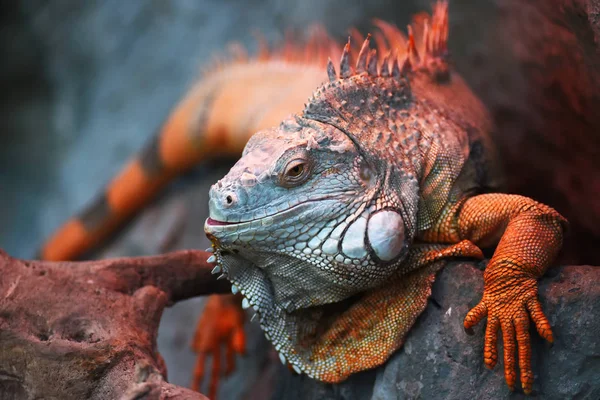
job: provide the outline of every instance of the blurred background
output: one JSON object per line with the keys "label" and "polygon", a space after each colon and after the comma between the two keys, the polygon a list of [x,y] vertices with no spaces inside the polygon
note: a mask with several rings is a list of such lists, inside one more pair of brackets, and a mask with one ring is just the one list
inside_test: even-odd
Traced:
{"label": "blurred background", "polygon": [[[333,37],[343,40],[352,25],[367,33],[374,16],[405,27],[414,13],[431,10],[431,1],[285,0],[89,0],[84,2],[73,0],[0,0],[0,247],[15,257],[32,258],[46,236],[91,200],[128,159],[149,139],[209,61],[232,41],[241,42],[251,53],[257,48],[252,32],[260,31],[272,44],[281,41],[287,29],[300,34],[313,22],[322,23]],[[600,102],[599,7],[597,1],[538,0],[534,1],[450,0],[450,49],[454,65],[490,109],[497,127],[495,135],[508,175],[508,191],[529,195],[558,209],[572,224],[561,262],[600,264],[597,248],[600,238]],[[203,164],[171,185],[168,190],[108,244],[95,257],[153,254],[179,248],[206,248],[208,244],[203,233],[208,187],[225,173],[231,160]],[[188,346],[203,299],[194,299],[166,311],[159,337],[159,348],[167,362],[171,382],[188,386],[194,359]],[[258,375],[268,361],[250,357],[244,360],[246,369]],[[231,379],[224,384],[230,399],[242,395],[245,388]],[[260,334],[251,335],[251,350],[261,354],[267,347]]]}

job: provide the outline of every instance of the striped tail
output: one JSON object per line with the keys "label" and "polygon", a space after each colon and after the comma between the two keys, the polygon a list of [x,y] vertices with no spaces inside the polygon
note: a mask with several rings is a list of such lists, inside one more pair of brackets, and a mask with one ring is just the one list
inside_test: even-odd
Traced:
{"label": "striped tail", "polygon": [[68,221],[50,237],[41,250],[41,258],[48,260],[74,260],[98,245],[147,203],[168,183],[175,177],[205,158],[207,150],[222,148],[216,135],[193,135],[194,125],[202,127],[210,106],[211,99],[203,88],[196,88],[181,102],[159,132],[138,155],[129,162],[125,167],[108,185],[100,196],[77,216]]}
{"label": "striped tail", "polygon": [[243,57],[214,66],[192,89],[174,110],[157,135],[107,186],[101,196],[78,215],[70,219],[53,234],[40,250],[40,258],[47,260],[74,260],[96,247],[127,221],[173,179],[201,161],[211,157],[240,154],[247,141],[254,132],[276,125],[290,114],[300,111],[314,89],[326,79],[325,64],[332,49],[337,49],[331,40],[319,40],[320,46],[294,46],[288,42],[280,51],[269,53],[261,52],[257,58],[249,60]]}

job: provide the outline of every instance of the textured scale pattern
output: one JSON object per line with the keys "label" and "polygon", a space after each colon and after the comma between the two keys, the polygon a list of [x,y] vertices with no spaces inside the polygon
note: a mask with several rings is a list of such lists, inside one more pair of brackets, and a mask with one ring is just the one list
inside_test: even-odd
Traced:
{"label": "textured scale pattern", "polygon": [[[533,383],[529,329],[529,318],[530,314],[539,335],[550,342],[554,341],[549,322],[543,312],[537,297],[537,278],[543,274],[545,269],[556,255],[562,243],[562,232],[566,221],[555,211],[549,207],[522,196],[497,194],[487,194],[467,200],[460,215],[458,223],[461,237],[468,237],[477,242],[491,240],[506,224],[506,228],[484,274],[485,286],[484,296],[480,303],[468,313],[465,319],[465,328],[469,329],[487,316],[487,323],[484,360],[487,367],[494,368],[498,358],[496,345],[498,331],[501,330],[504,340],[504,361],[506,382],[512,390],[516,384],[516,368],[517,362],[521,373],[520,379],[524,392],[531,392]],[[515,352],[518,347],[518,360],[515,359]]]}
{"label": "textured scale pattern", "polygon": [[213,272],[231,281],[234,297],[210,300],[192,346],[199,354],[193,383],[197,387],[204,374],[204,356],[213,356],[209,397],[214,399],[220,371],[221,345],[225,346],[226,372],[234,367],[234,354],[244,352],[243,313],[234,300],[241,297],[242,308],[253,308],[260,325],[284,362],[296,371],[327,382],[339,382],[355,372],[381,365],[401,344],[427,302],[434,276],[446,260],[456,257],[483,258],[479,247],[498,246],[485,272],[485,288],[481,302],[468,313],[463,323],[467,331],[487,316],[484,363],[492,369],[498,361],[498,331],[503,331],[505,380],[512,390],[517,386],[517,362],[524,392],[532,391],[533,377],[528,329],[530,316],[542,338],[553,341],[552,330],[537,298],[537,279],[545,272],[561,245],[566,222],[555,210],[522,196],[499,194],[502,179],[489,133],[492,128],[487,111],[447,62],[448,2],[437,2],[430,18],[417,17],[405,33],[383,21],[374,21],[378,30],[365,38],[355,29],[344,48],[328,38],[323,29],[315,28],[307,43],[300,45],[288,40],[279,50],[269,51],[262,40],[257,58],[248,58],[240,45],[232,48],[230,60],[217,60],[179,104],[151,142],[107,187],[104,194],[81,214],[66,223],[43,247],[42,258],[57,260],[75,258],[97,245],[179,173],[213,155],[242,153],[242,157],[225,177],[212,186],[205,230],[213,245],[209,262],[216,262]]}
{"label": "textured scale pattern", "polygon": [[326,382],[339,382],[352,373],[380,365],[402,344],[412,324],[425,307],[434,276],[445,260],[454,257],[483,257],[478,246],[498,246],[486,270],[484,299],[464,318],[467,331],[487,315],[485,362],[491,368],[497,361],[497,331],[503,329],[505,376],[511,390],[516,386],[515,352],[517,344],[522,387],[527,394],[532,390],[531,352],[527,328],[530,314],[543,337],[552,340],[551,331],[537,299],[537,278],[542,275],[560,248],[566,221],[553,209],[520,196],[484,193],[498,190],[501,180],[488,132],[492,129],[486,110],[446,62],[447,3],[437,3],[432,18],[408,28],[408,38],[387,23],[378,22],[381,32],[374,36],[378,49],[371,49],[369,34],[359,48],[348,42],[342,52],[338,68],[330,60],[327,66],[328,82],[317,88],[301,113],[251,138],[236,166],[210,190],[210,216],[204,227],[213,243],[220,272],[245,296],[244,305],[254,307],[267,338],[272,342],[282,361],[291,365],[295,371]]}

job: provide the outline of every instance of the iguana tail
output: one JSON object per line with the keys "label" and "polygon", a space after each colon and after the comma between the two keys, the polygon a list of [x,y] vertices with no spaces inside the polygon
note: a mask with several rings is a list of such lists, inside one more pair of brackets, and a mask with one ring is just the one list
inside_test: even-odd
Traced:
{"label": "iguana tail", "polygon": [[289,114],[299,111],[314,88],[327,79],[324,66],[329,55],[341,52],[338,45],[326,37],[322,30],[316,29],[312,39],[306,45],[298,46],[289,41],[277,51],[269,52],[264,46],[256,58],[248,59],[238,51],[234,59],[219,63],[211,67],[175,108],[158,133],[141,152],[137,154],[107,186],[101,195],[78,215],[70,219],[53,234],[41,249],[40,258],[47,260],[73,260],[96,247],[146,204],[172,179],[207,158],[222,155],[235,155],[240,153],[251,135],[257,131],[277,124]]}

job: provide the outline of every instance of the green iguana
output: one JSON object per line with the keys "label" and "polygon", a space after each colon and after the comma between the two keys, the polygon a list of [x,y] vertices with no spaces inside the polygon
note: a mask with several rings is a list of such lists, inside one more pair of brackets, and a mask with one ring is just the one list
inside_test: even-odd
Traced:
{"label": "green iguana", "polygon": [[[521,196],[498,194],[500,178],[489,133],[492,128],[486,110],[447,63],[448,3],[438,2],[431,17],[416,19],[407,39],[396,27],[379,20],[373,37],[376,44],[342,48],[318,29],[305,46],[288,42],[275,52],[263,49],[252,59],[238,53],[235,60],[214,66],[190,89],[145,149],[135,156],[88,207],[57,230],[43,246],[39,257],[49,260],[74,260],[100,244],[176,176],[213,155],[238,154],[252,133],[259,131],[248,144],[241,160],[211,191],[211,215],[205,227],[213,241],[217,267],[246,298],[243,304],[255,306],[266,334],[284,360],[298,370],[323,381],[338,382],[354,372],[380,365],[401,345],[408,330],[424,308],[434,275],[445,259],[455,256],[483,257],[479,248],[499,244],[486,270],[484,300],[468,314],[464,325],[468,329],[488,315],[484,363],[491,368],[497,363],[497,331],[503,329],[506,381],[512,389],[516,383],[516,346],[524,391],[531,391],[533,376],[530,366],[529,314],[543,337],[552,342],[552,332],[537,300],[536,279],[542,275],[561,246],[565,220],[552,209]],[[200,321],[193,347],[199,354],[192,386],[196,388],[204,375],[205,355],[213,356],[209,393],[213,398],[219,379],[222,343],[226,348],[226,371],[233,368],[234,353],[244,350],[243,314],[232,298],[212,296]],[[310,93],[327,78],[302,112],[273,129],[264,130],[300,109]],[[327,57],[342,59],[337,73],[332,63],[326,69]]]}
{"label": "green iguana", "polygon": [[232,291],[244,295],[243,308],[254,307],[267,338],[272,342],[282,361],[292,366],[295,371],[325,382],[340,382],[353,373],[383,364],[402,344],[410,328],[425,307],[433,279],[445,259],[459,256],[483,258],[480,247],[498,245],[484,273],[485,285],[482,301],[467,314],[463,326],[468,330],[487,316],[484,357],[486,366],[493,367],[497,361],[497,333],[503,331],[505,380],[511,389],[515,389],[517,362],[523,391],[530,394],[533,382],[529,329],[530,316],[541,336],[552,343],[552,331],[537,299],[537,282],[561,247],[566,220],[549,207],[522,196],[498,193],[500,177],[489,135],[492,128],[485,108],[447,63],[447,3],[437,3],[432,19],[418,32],[410,30],[405,46],[389,54],[378,54],[366,40],[352,68],[349,44],[345,46],[338,70],[330,60],[327,69],[329,81],[318,88],[302,112],[283,121],[280,126],[258,132],[248,141],[242,156],[228,174],[211,188],[206,232],[213,244],[211,262],[217,262],[214,271],[232,282]]}

